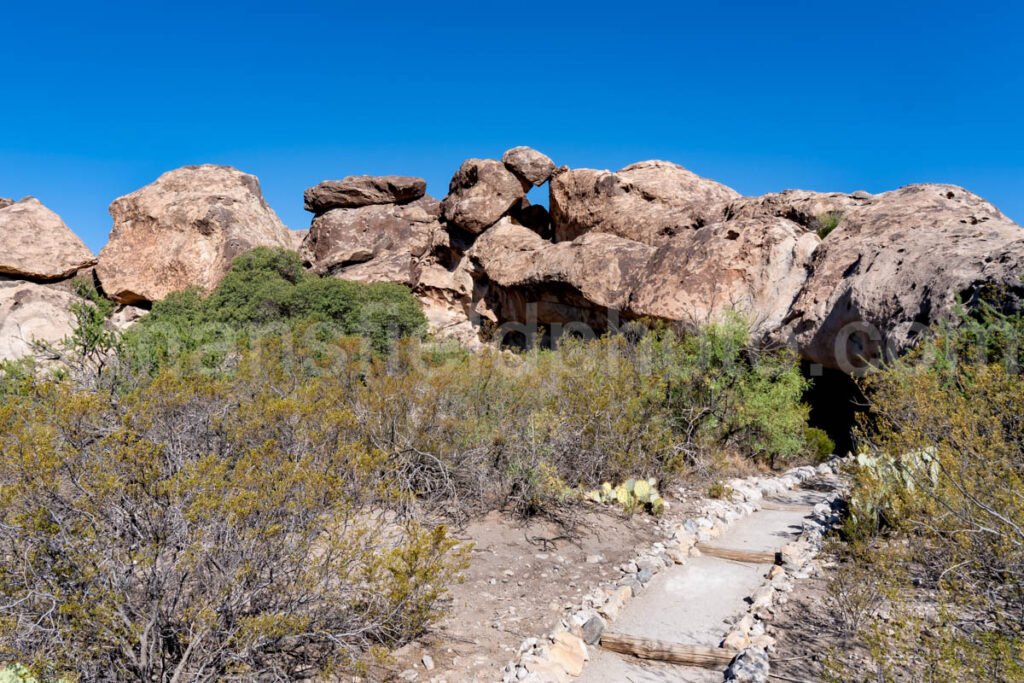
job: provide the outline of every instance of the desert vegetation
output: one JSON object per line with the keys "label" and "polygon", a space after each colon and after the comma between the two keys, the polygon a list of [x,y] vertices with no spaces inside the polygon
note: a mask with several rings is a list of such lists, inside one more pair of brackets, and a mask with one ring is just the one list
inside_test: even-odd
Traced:
{"label": "desert vegetation", "polygon": [[1024,318],[1000,313],[996,295],[964,316],[960,327],[943,329],[909,356],[865,380],[872,407],[861,427],[862,450],[851,470],[855,484],[832,592],[845,628],[869,656],[867,671],[836,652],[833,671],[836,680],[1024,681],[1024,421],[1024,387],[1020,375]]}
{"label": "desert vegetation", "polygon": [[[518,516],[546,515],[570,527],[589,490],[611,482],[647,483],[719,471],[726,453],[767,466],[809,457],[821,446],[807,430],[803,378],[791,353],[750,348],[744,323],[737,319],[686,332],[638,324],[627,333],[590,341],[568,340],[555,349],[469,352],[425,337],[422,313],[409,291],[397,285],[365,285],[306,275],[290,251],[260,249],[236,260],[224,282],[208,296],[189,290],[170,296],[127,333],[117,334],[104,322],[109,311],[87,282],[79,285],[78,324],[54,368],[8,363],[0,376],[0,486],[5,503],[0,521],[0,660],[20,663],[41,679],[122,680],[297,680],[335,671],[357,671],[374,657],[427,629],[445,607],[446,586],[457,580],[469,549],[453,540],[448,528],[495,507]],[[631,506],[630,510],[657,512],[657,504]]]}

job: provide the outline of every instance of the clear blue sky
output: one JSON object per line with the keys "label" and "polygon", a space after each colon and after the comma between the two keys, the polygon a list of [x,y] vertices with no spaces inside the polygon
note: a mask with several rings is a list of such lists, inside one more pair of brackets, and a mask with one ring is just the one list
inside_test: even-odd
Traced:
{"label": "clear blue sky", "polygon": [[348,2],[344,1],[70,2],[7,2],[0,45],[0,196],[35,195],[63,216],[95,251],[105,242],[111,222],[106,209],[111,200],[182,164],[213,162],[233,165],[260,176],[267,199],[291,228],[309,227],[301,190],[321,180],[368,172],[423,175],[435,197],[444,195],[451,173],[466,156],[496,156],[511,145],[528,144],[573,167],[614,168],[646,158],[670,159],[751,195],[795,186],[820,190],[884,190],[917,181],[954,182],[985,196],[1018,222],[1024,220],[1024,13],[1017,2],[846,2],[602,2]]}

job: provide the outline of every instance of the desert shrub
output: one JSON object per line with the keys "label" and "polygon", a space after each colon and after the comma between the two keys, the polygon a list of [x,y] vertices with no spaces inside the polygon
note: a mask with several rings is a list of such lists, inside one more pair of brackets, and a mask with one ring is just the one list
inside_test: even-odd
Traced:
{"label": "desert shrub", "polygon": [[408,336],[423,336],[427,324],[420,306],[407,287],[389,283],[366,284],[321,277],[305,272],[297,253],[281,249],[258,248],[237,257],[223,280],[211,294],[205,297],[194,289],[175,293],[154,304],[152,311],[125,335],[126,362],[156,368],[184,357],[208,368],[216,367],[261,336],[295,335],[295,326],[308,330],[315,323],[322,339],[342,335],[361,336],[378,352],[384,352],[397,339]]}
{"label": "desert shrub", "polygon": [[835,453],[835,443],[824,430],[813,427],[807,427],[804,432],[804,437],[810,457],[816,462],[820,463],[828,459]]}
{"label": "desert shrub", "polygon": [[119,396],[76,389],[71,383],[35,379],[31,390],[8,396],[0,407],[0,563],[0,661],[20,661],[41,676],[47,669],[88,680],[299,680],[339,671],[354,671],[373,646],[395,646],[417,636],[439,616],[447,585],[456,578],[465,558],[442,526],[426,527],[394,513],[401,495],[388,459],[354,437],[357,420],[350,406],[336,400],[338,388],[347,384],[341,372],[329,384],[311,385],[280,364],[274,349],[242,354],[234,373],[221,379],[168,368],[137,390]]}
{"label": "desert shrub", "polygon": [[[932,680],[1024,680],[1024,419],[1024,385],[1019,374],[1021,347],[991,342],[1018,337],[1024,323],[1019,317],[998,316],[991,312],[965,320],[959,330],[942,330],[913,355],[872,376],[866,383],[873,413],[864,426],[864,448],[853,471],[856,479],[846,531],[853,544],[875,540],[876,560],[866,559],[874,573],[889,574],[884,561],[895,552],[908,553],[901,565],[914,569],[901,588],[922,603],[899,614],[901,621],[924,620],[920,630],[923,643],[878,650],[883,667],[917,671]],[[985,328],[994,323],[994,332],[988,335]]]}
{"label": "desert shrub", "polygon": [[843,217],[843,213],[839,211],[830,211],[821,214],[816,217],[817,231],[819,238],[824,239],[841,223]]}
{"label": "desert shrub", "polygon": [[714,499],[729,499],[733,493],[733,489],[720,481],[715,481],[710,484],[707,490],[707,497]]}

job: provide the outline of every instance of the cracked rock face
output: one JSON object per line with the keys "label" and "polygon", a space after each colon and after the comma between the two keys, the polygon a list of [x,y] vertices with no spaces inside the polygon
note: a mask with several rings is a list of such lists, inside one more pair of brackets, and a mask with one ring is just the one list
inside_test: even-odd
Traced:
{"label": "cracked rock face", "polygon": [[106,294],[118,302],[129,304],[160,300],[170,293],[190,287],[211,291],[225,275],[233,258],[253,248],[263,246],[293,249],[293,237],[264,199],[257,178],[230,167],[205,165],[184,167],[166,173],[149,185],[115,200],[109,208],[115,223],[109,241],[100,254],[96,272]]}
{"label": "cracked rock face", "polygon": [[35,280],[55,280],[67,278],[95,263],[96,258],[80,239],[68,228],[59,216],[36,199],[29,197],[17,202],[6,200],[0,201],[0,274]]}
{"label": "cracked rock face", "polygon": [[592,231],[604,232],[651,245],[658,245],[677,235],[718,220],[726,203],[741,198],[738,193],[724,185],[697,175],[676,164],[663,161],[645,161],[628,166],[615,173],[590,169],[568,170],[555,176],[550,183],[550,211],[556,241],[570,241],[582,234]]}

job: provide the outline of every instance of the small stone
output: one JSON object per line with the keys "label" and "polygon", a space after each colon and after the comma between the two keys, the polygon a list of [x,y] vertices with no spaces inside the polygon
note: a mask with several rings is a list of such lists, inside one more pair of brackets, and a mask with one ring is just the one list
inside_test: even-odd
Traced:
{"label": "small stone", "polygon": [[586,563],[591,564],[600,564],[605,561],[605,557],[600,554],[591,554],[586,557]]}
{"label": "small stone", "polygon": [[769,659],[765,650],[758,648],[747,648],[739,653],[730,664],[725,674],[725,680],[740,683],[768,683],[769,679],[770,665]]}
{"label": "small stone", "polygon": [[625,605],[632,596],[632,590],[625,585],[614,590],[604,603],[599,609],[598,612],[612,622],[618,617]]}
{"label": "small stone", "polygon": [[599,616],[595,615],[588,620],[582,627],[582,638],[585,643],[589,645],[596,645],[599,641],[605,627],[605,621]]}
{"label": "small stone", "polygon": [[424,667],[428,672],[434,670],[435,666],[434,662],[432,658],[429,654],[424,654],[421,661]]}
{"label": "small stone", "polygon": [[419,675],[415,670],[409,669],[400,673],[399,677],[402,681],[413,682],[417,680]]}
{"label": "small stone", "polygon": [[749,645],[750,641],[747,635],[738,630],[734,630],[727,635],[722,644],[722,647],[736,651],[742,650]]}

